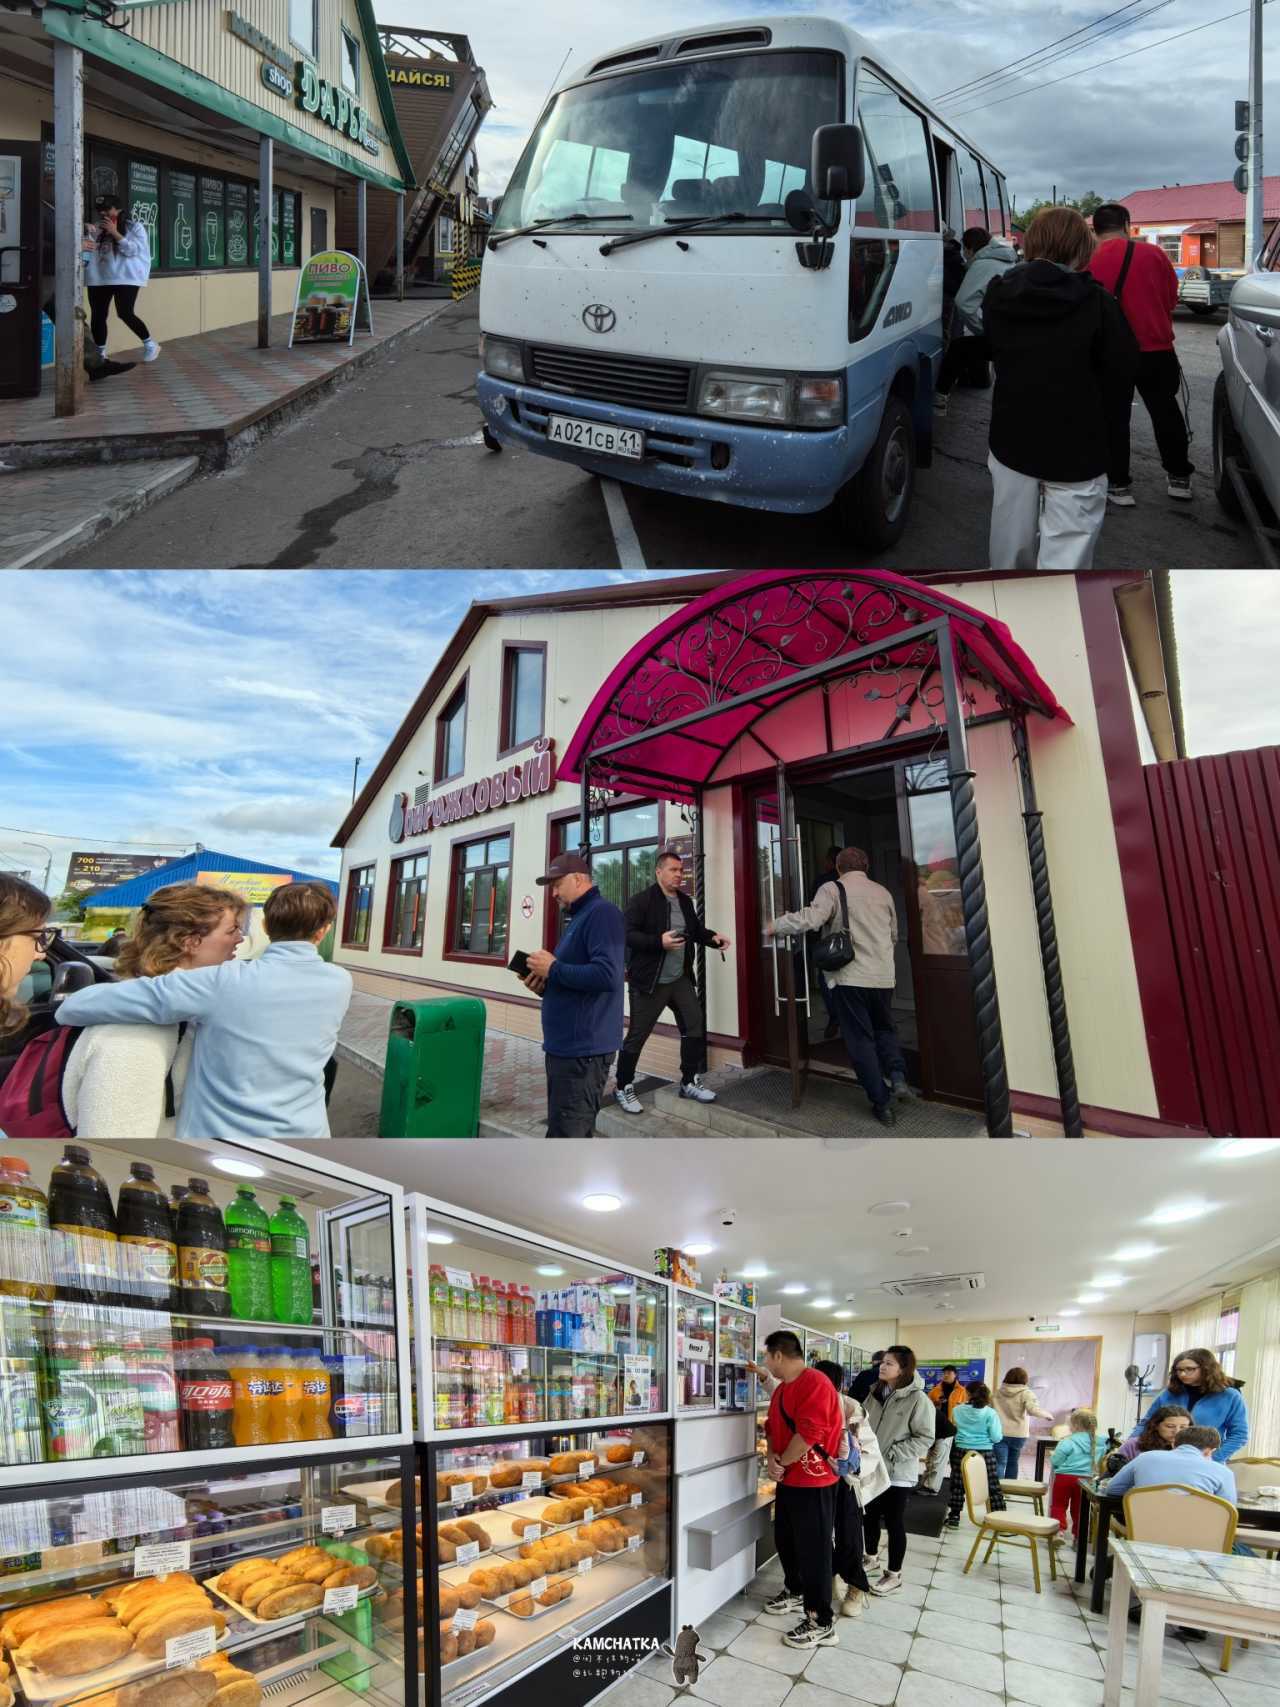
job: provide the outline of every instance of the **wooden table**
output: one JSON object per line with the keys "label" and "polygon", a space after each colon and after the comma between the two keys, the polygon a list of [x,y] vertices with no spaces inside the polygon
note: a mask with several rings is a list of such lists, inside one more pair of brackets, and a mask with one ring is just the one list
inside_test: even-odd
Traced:
{"label": "wooden table", "polygon": [[1131,1591],[1137,1595],[1141,1610],[1134,1707],[1160,1707],[1161,1671],[1166,1624],[1170,1622],[1241,1639],[1280,1641],[1280,1567],[1271,1561],[1118,1540],[1110,1548],[1115,1564],[1108,1632],[1103,1707],[1121,1707]]}

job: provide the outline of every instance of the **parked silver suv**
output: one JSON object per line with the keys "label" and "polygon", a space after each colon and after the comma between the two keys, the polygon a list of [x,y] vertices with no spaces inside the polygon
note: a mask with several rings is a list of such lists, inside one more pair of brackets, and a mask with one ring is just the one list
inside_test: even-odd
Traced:
{"label": "parked silver suv", "polygon": [[1264,523],[1280,517],[1280,221],[1272,231],[1256,268],[1245,274],[1231,290],[1227,325],[1220,331],[1218,342],[1223,370],[1216,383],[1213,404],[1213,470],[1216,495],[1227,512],[1240,519],[1247,513],[1226,465],[1233,460],[1255,493],[1259,488],[1269,504],[1274,517],[1262,517]]}

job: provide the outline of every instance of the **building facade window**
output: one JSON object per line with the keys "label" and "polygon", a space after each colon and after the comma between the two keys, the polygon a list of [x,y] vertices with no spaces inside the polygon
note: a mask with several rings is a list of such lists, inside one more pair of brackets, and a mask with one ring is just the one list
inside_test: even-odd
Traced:
{"label": "building facade window", "polygon": [[384,937],[384,949],[393,952],[421,952],[423,941],[429,861],[429,853],[399,859],[392,862],[387,922]]}
{"label": "building facade window", "polygon": [[361,78],[360,43],[344,26],[341,31],[342,44],[341,63],[341,80],[344,87],[354,94],[359,95]]}
{"label": "building facade window", "polygon": [[434,782],[438,784],[461,775],[464,768],[467,703],[467,682],[465,678],[437,719],[434,767]]}
{"label": "building facade window", "polygon": [[376,867],[370,864],[352,869],[349,876],[342,938],[344,946],[369,947]]}
{"label": "building facade window", "polygon": [[[659,806],[656,801],[643,801],[611,807],[591,818],[589,859],[594,881],[604,897],[623,909],[634,895],[656,882],[656,859],[661,846]],[[554,852],[578,851],[581,821],[575,817],[561,820],[555,825]]]}
{"label": "building facade window", "polygon": [[503,649],[499,756],[529,744],[544,733],[546,644],[525,644],[507,643]]}
{"label": "building facade window", "polygon": [[510,907],[511,833],[507,832],[467,841],[454,845],[450,911],[446,955],[506,963]]}
{"label": "building facade window", "polygon": [[317,0],[289,0],[289,33],[291,41],[307,56],[314,60],[318,57],[318,37]]}

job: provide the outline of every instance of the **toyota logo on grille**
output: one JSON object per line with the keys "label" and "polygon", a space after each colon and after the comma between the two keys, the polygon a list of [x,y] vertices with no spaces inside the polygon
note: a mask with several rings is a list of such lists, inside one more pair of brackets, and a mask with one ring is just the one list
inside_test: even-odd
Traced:
{"label": "toyota logo on grille", "polygon": [[616,324],[616,312],[606,305],[596,303],[587,306],[583,311],[582,320],[587,329],[598,334],[604,334],[610,332]]}

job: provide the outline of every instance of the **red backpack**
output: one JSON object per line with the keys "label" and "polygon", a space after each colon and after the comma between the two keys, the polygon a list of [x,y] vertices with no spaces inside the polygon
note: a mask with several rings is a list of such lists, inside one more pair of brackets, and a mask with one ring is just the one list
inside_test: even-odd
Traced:
{"label": "red backpack", "polygon": [[[78,1135],[66,1112],[63,1097],[63,1080],[71,1051],[84,1028],[54,1025],[27,1043],[0,1085],[0,1133],[9,1138],[71,1138]],[[165,1076],[165,1118],[173,1118],[176,1107],[171,1070]],[[184,1021],[179,1027],[179,1045],[188,1027]]]}

